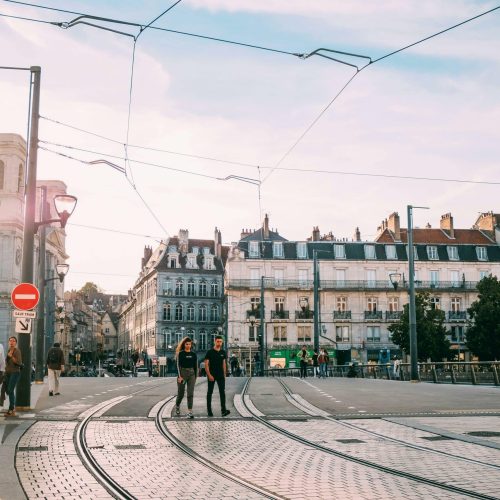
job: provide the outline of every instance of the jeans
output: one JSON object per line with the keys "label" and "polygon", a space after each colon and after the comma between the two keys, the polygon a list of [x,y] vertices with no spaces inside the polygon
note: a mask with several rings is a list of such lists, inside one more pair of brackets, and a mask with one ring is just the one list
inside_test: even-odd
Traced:
{"label": "jeans", "polygon": [[208,385],[207,398],[207,408],[208,412],[212,411],[211,403],[212,401],[212,396],[214,389],[215,383],[217,382],[219,392],[221,408],[221,412],[226,410],[225,384],[225,379],[224,375],[219,377],[214,377],[214,381],[207,380]]}
{"label": "jeans", "polygon": [[52,392],[59,393],[59,379],[61,374],[61,370],[55,370],[48,368],[48,374],[49,392]]}
{"label": "jeans", "polygon": [[20,372],[10,373],[5,375],[6,392],[9,397],[9,410],[15,410],[15,389],[20,376]]}
{"label": "jeans", "polygon": [[319,377],[327,378],[327,364],[325,363],[321,363],[319,366]]}
{"label": "jeans", "polygon": [[300,361],[300,378],[306,378],[307,376],[307,371],[308,363],[304,361]]}
{"label": "jeans", "polygon": [[180,406],[181,403],[184,396],[186,385],[187,387],[187,404],[188,410],[192,410],[193,406],[194,388],[196,380],[196,376],[195,372],[193,368],[180,368],[181,377],[183,378],[184,383],[177,382],[178,392],[176,400],[176,407]]}

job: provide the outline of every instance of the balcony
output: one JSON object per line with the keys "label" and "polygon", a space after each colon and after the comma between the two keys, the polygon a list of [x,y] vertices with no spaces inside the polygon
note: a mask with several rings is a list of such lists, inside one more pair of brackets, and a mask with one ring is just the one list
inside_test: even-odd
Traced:
{"label": "balcony", "polygon": [[254,316],[256,320],[259,320],[260,318],[260,309],[258,308],[254,309],[248,310],[246,312],[246,317],[248,321],[252,315],[253,316]]}
{"label": "balcony", "polygon": [[466,311],[448,311],[448,321],[466,321],[467,319],[467,315]]}
{"label": "balcony", "polygon": [[333,316],[334,320],[351,320],[351,311],[349,310],[345,310],[347,311],[333,311]]}
{"label": "balcony", "polygon": [[314,311],[309,309],[305,309],[303,310],[295,311],[295,319],[301,321],[312,321],[314,318]]}
{"label": "balcony", "polygon": [[288,320],[289,318],[289,311],[285,310],[281,310],[283,311],[271,311],[271,320]]}
{"label": "balcony", "polygon": [[386,311],[385,313],[385,317],[386,321],[397,321],[401,319],[403,311]]}
{"label": "balcony", "polygon": [[364,311],[364,319],[367,320],[381,321],[382,319],[382,311]]}

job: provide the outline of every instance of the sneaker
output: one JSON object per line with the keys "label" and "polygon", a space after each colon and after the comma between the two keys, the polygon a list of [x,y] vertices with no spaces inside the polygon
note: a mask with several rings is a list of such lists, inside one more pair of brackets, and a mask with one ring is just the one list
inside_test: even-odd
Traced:
{"label": "sneaker", "polygon": [[225,417],[230,414],[230,410],[225,409],[225,410],[222,411],[222,416]]}
{"label": "sneaker", "polygon": [[209,417],[213,417],[213,412],[210,410],[207,411],[207,416]]}
{"label": "sneaker", "polygon": [[193,419],[194,417],[194,415],[193,414],[190,410],[187,415],[188,420],[189,419]]}
{"label": "sneaker", "polygon": [[53,396],[53,394],[54,396],[53,391],[49,391],[49,396]]}
{"label": "sneaker", "polygon": [[175,408],[175,414],[176,416],[180,416],[180,408],[181,407],[177,406]]}
{"label": "sneaker", "polygon": [[6,417],[16,417],[17,415],[15,411],[16,410],[8,410],[6,414]]}

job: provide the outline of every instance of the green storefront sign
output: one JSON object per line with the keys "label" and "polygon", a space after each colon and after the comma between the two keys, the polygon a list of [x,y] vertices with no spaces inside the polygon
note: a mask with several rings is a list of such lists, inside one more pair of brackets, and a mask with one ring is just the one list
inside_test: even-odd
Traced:
{"label": "green storefront sign", "polygon": [[[297,355],[301,349],[282,349],[278,350],[274,349],[269,351],[269,368],[288,368],[299,367],[299,362],[297,359]],[[330,359],[330,364],[335,364],[336,354],[336,350],[332,349],[327,351],[328,355]],[[311,357],[314,353],[313,349],[308,349],[309,356]]]}

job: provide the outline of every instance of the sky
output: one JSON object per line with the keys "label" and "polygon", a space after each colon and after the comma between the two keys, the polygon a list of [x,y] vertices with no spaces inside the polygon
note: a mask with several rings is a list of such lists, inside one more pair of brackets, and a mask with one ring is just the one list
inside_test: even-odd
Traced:
{"label": "sky", "polygon": [[[55,22],[70,22],[78,16],[0,0],[0,66],[42,66],[39,146],[37,179],[59,179],[66,183],[68,192],[79,198],[66,230],[70,269],[65,282],[66,290],[78,289],[91,280],[107,293],[125,293],[136,281],[145,244],[154,246],[185,228],[192,238],[211,239],[217,226],[225,244],[237,241],[243,228],[257,229],[268,212],[271,226],[289,240],[306,240],[315,225],[338,238],[351,238],[357,226],[363,239],[373,239],[382,220],[396,210],[406,228],[406,205],[428,206],[429,210],[414,212],[414,225],[438,227],[441,215],[451,211],[456,227],[470,228],[481,211],[499,211],[500,158],[500,9],[360,70],[316,55],[303,59],[292,54],[309,54],[320,48],[353,53],[376,59],[500,5],[500,0],[381,0],[377,2],[333,0],[182,0],[152,26],[275,49],[284,53],[235,45],[166,31],[145,29],[134,43],[134,38],[80,23],[66,29],[54,25],[10,18],[5,15]],[[147,25],[175,1],[102,0],[98,1],[46,0],[32,4]],[[0,70],[0,132],[27,135],[28,72]],[[87,19],[91,23],[136,35],[138,27]],[[362,68],[369,59],[321,52]],[[104,164],[88,165],[67,157],[88,161],[106,159],[125,169],[125,173]],[[438,181],[383,177],[390,175],[442,179]],[[218,180],[232,175],[252,180]]]}

